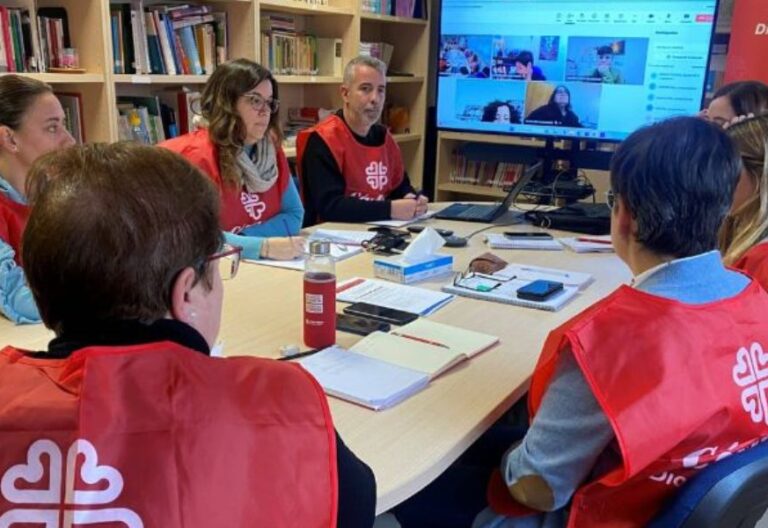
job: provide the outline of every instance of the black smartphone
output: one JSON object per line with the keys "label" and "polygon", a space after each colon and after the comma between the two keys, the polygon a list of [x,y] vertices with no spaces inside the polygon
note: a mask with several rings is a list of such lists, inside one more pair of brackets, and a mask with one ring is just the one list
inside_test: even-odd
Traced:
{"label": "black smartphone", "polygon": [[412,313],[360,302],[344,307],[343,312],[347,314],[361,316],[379,321],[400,325],[406,324],[417,319],[420,315]]}
{"label": "black smartphone", "polygon": [[[407,230],[412,233],[419,233],[424,230],[428,226],[414,225],[409,227],[408,225]],[[453,231],[439,228],[432,228],[439,234],[443,237],[447,237],[453,234]]]}
{"label": "black smartphone", "polygon": [[364,336],[376,331],[388,332],[391,328],[390,324],[368,318],[346,314],[347,313],[337,314],[336,315],[336,329],[340,331],[351,333]]}
{"label": "black smartphone", "polygon": [[554,281],[542,280],[536,280],[522,287],[517,290],[517,297],[521,299],[536,301],[544,301],[555,294],[563,290],[563,283]]}
{"label": "black smartphone", "polygon": [[504,236],[507,238],[525,238],[548,239],[553,239],[553,236],[551,234],[544,232],[504,232]]}

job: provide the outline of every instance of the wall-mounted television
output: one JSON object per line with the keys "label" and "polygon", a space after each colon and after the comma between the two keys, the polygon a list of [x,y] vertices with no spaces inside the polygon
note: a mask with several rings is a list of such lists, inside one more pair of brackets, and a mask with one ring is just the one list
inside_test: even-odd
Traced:
{"label": "wall-mounted television", "polygon": [[696,114],[702,106],[718,0],[442,0],[438,60],[437,124],[439,129],[604,141],[620,141],[641,126],[674,116]]}

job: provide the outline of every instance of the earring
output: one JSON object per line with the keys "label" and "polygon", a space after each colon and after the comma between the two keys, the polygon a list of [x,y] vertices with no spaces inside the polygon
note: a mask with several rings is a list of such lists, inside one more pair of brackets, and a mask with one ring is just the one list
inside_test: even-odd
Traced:
{"label": "earring", "polygon": [[189,317],[192,319],[196,319],[197,315],[196,311],[192,311],[190,312],[189,313]]}

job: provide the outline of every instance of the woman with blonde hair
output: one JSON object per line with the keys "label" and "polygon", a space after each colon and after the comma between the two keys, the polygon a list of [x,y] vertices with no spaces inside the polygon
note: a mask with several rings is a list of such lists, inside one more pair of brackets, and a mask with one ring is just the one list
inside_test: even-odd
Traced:
{"label": "woman with blonde hair", "polygon": [[745,119],[728,127],[727,132],[740,152],[743,166],[739,180],[735,190],[731,210],[722,227],[720,238],[720,247],[725,263],[747,272],[768,289],[768,163],[766,163],[766,152],[768,148],[768,113]]}
{"label": "woman with blonde hair", "polygon": [[304,238],[296,237],[302,225],[304,210],[280,142],[282,138],[278,122],[279,99],[277,82],[267,68],[246,59],[237,59],[219,66],[210,77],[203,90],[200,103],[200,112],[204,125],[198,130],[159,145],[179,153],[207,174],[217,187],[221,198],[220,223],[227,242],[242,247],[244,257],[252,259],[266,258],[280,260],[290,260],[300,255],[304,247]]}

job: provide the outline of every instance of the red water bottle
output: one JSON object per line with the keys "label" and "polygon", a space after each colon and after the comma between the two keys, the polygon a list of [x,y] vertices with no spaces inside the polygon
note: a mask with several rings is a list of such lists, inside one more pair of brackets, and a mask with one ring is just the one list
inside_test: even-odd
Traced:
{"label": "red water bottle", "polygon": [[304,343],[311,348],[323,348],[335,344],[336,340],[336,281],[334,260],[330,253],[330,242],[326,240],[312,240],[309,245],[310,254],[305,262],[304,285],[304,311],[303,315],[304,323]]}

